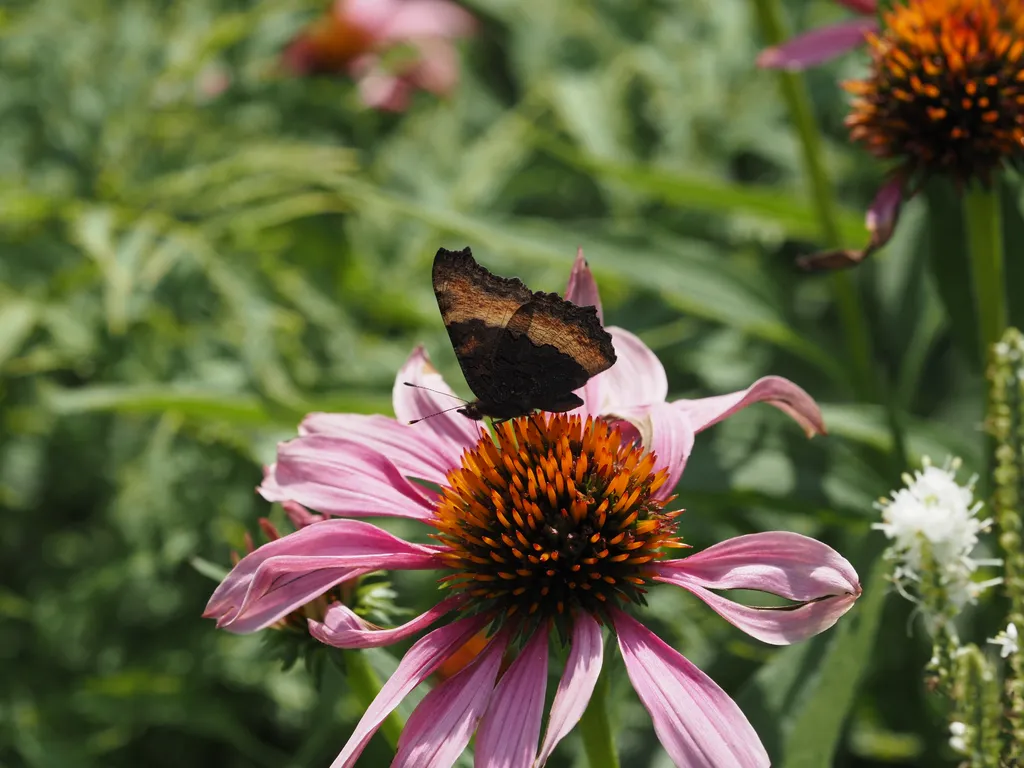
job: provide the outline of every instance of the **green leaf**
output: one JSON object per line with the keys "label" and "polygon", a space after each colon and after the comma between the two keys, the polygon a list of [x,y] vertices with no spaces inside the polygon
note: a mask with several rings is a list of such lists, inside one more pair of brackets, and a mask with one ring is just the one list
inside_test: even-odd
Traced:
{"label": "green leaf", "polygon": [[[668,172],[642,166],[622,164],[585,154],[550,137],[535,131],[534,139],[540,148],[575,166],[608,180],[616,180],[639,192],[677,206],[732,217],[744,214],[777,227],[788,236],[816,241],[820,236],[821,226],[816,214],[812,209],[796,200],[793,195],[780,194],[778,189],[739,184],[714,178]],[[845,241],[860,242],[866,238],[862,215],[851,211],[843,211],[839,218],[840,234]]]}
{"label": "green leaf", "polygon": [[12,357],[18,352],[35,327],[38,317],[37,308],[31,301],[6,298],[0,308],[0,369]]}
{"label": "green leaf", "polygon": [[190,417],[213,418],[242,424],[263,425],[273,422],[259,399],[254,396],[230,392],[222,392],[170,385],[110,385],[68,389],[48,385],[42,392],[45,403],[57,414],[70,414],[94,411],[111,411],[131,413],[162,413],[168,411],[176,411]]}
{"label": "green leaf", "polygon": [[[1002,210],[1005,248],[1004,253],[1004,285],[1008,287],[1024,285],[1024,259],[1020,255],[1020,243],[1024,243],[1024,213],[1021,208],[1024,203],[1024,180],[1019,173],[1007,172],[1002,178]],[[1007,290],[1008,324],[1018,328],[1024,328],[1024,296],[1020,290]]]}

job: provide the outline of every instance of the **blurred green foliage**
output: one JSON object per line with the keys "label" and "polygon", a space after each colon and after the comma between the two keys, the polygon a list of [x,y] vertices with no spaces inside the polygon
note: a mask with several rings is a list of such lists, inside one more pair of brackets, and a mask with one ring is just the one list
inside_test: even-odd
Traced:
{"label": "blurred green foliage", "polygon": [[[462,87],[448,102],[422,95],[404,116],[360,111],[352,85],[340,79],[293,79],[279,70],[278,51],[324,4],[310,0],[25,0],[4,5],[0,26],[0,606],[0,766],[327,766],[360,715],[333,668],[281,667],[259,638],[226,635],[198,617],[215,582],[192,566],[194,558],[225,564],[270,508],[253,494],[261,468],[308,410],[388,412],[394,374],[414,344],[424,343],[451,382],[463,387],[429,287],[429,263],[436,248],[472,246],[484,265],[547,290],[562,290],[577,245],[583,246],[602,288],[608,322],[638,332],[664,361],[675,397],[739,390],[767,372],[792,377],[821,401],[832,434],[808,444],[794,425],[768,407],[755,408],[702,435],[679,490],[686,538],[698,548],[741,532],[782,527],[819,536],[855,560],[869,591],[833,633],[789,650],[759,646],[695,601],[664,588],[651,595],[654,628],[736,696],[780,766],[841,766],[938,765],[950,760],[941,712],[920,683],[927,640],[908,631],[908,606],[884,601],[871,501],[893,487],[897,474],[882,406],[856,402],[827,281],[794,273],[793,257],[812,248],[820,232],[802,182],[798,147],[771,74],[753,69],[760,39],[745,0],[471,0],[482,33],[466,46]],[[879,369],[889,383],[914,456],[956,454],[978,467],[981,390],[957,265],[955,199],[942,188],[910,203],[892,247],[853,274],[870,316]],[[884,171],[845,143],[838,78],[864,65],[855,55],[808,77],[828,141],[827,164],[843,201],[842,236],[854,246],[864,239],[860,212]],[[643,710],[619,669],[613,698],[624,766],[668,766]],[[825,1],[791,4],[792,23],[803,28],[841,13]],[[429,603],[432,585],[397,578],[400,601],[414,609]],[[944,255],[951,279],[935,285],[924,267]],[[553,763],[568,767],[581,751],[570,736]],[[361,765],[385,765],[385,747],[376,743]],[[977,632],[990,631],[982,607]]]}

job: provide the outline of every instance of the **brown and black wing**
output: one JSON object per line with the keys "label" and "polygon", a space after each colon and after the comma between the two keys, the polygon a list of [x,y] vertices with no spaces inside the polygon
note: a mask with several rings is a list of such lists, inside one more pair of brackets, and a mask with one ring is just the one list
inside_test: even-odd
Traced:
{"label": "brown and black wing", "polygon": [[496,377],[490,368],[498,343],[508,322],[523,305],[532,300],[534,294],[519,279],[498,277],[475,262],[469,247],[457,252],[441,248],[435,256],[432,273],[433,287],[442,318],[468,385],[475,396],[482,401],[492,402],[495,398]]}
{"label": "brown and black wing", "polygon": [[509,319],[498,342],[492,367],[495,371],[499,400],[522,405],[527,412],[536,408],[552,411],[568,410],[582,403],[573,393],[592,377],[611,367],[617,361],[610,334],[601,326],[595,306],[580,307],[552,293],[538,292]]}

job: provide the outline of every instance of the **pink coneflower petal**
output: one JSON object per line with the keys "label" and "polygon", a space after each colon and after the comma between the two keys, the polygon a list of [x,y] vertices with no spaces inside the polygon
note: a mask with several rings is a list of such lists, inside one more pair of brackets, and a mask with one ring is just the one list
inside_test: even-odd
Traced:
{"label": "pink coneflower petal", "polygon": [[603,662],[603,639],[600,625],[589,615],[581,613],[575,617],[571,647],[562,677],[552,703],[547,730],[536,764],[540,768],[544,765],[556,746],[572,729],[581,718],[588,705],[600,674]]}
{"label": "pink coneflower petal", "polygon": [[[393,390],[393,403],[397,421],[404,423],[435,414],[458,405],[458,399],[433,366],[423,348],[417,347],[399,371]],[[454,411],[450,411],[416,424],[414,428],[455,444],[459,449],[474,447],[483,433],[478,423]],[[405,386],[407,382],[448,393],[451,397],[438,395],[425,389]]]}
{"label": "pink coneflower petal", "polygon": [[268,501],[294,501],[326,515],[352,517],[380,516],[427,520],[434,516],[431,500],[437,495],[425,487],[411,483],[393,463],[377,451],[349,440],[323,435],[313,435],[292,440],[279,446],[277,462],[269,468],[259,492]]}
{"label": "pink coneflower petal", "polygon": [[835,0],[841,5],[846,7],[855,12],[865,15],[872,15],[876,13],[878,9],[877,0]]}
{"label": "pink coneflower petal", "polygon": [[465,596],[457,595],[445,599],[416,618],[402,625],[389,629],[384,629],[363,619],[344,603],[335,603],[327,610],[323,623],[310,619],[308,623],[310,634],[320,642],[339,648],[358,649],[387,646],[405,639],[423,630],[465,602]]}
{"label": "pink coneflower petal", "polygon": [[419,54],[419,60],[413,68],[401,74],[414,85],[437,95],[447,95],[455,88],[459,79],[459,58],[456,49],[446,41],[438,39],[423,39],[413,43]]}
{"label": "pink coneflower petal", "polygon": [[358,76],[358,91],[360,99],[365,106],[369,108],[393,112],[402,112],[406,110],[410,103],[414,89],[412,83],[406,78],[398,76],[386,71],[379,67],[375,66]]}
{"label": "pink coneflower petal", "polygon": [[[850,563],[830,547],[814,539],[790,532],[769,532],[736,537],[715,545],[686,558],[661,562],[653,566],[656,580],[683,587],[708,604],[726,620],[763,642],[782,645],[811,637],[832,626],[853,605],[861,591],[858,576]],[[709,589],[745,589],[762,591],[797,601],[801,605],[776,608],[760,608],[741,605],[714,593]]]}
{"label": "pink coneflower petal", "polygon": [[611,327],[607,329],[611,335],[618,360],[609,370],[599,375],[602,401],[600,406],[603,413],[616,413],[619,409],[664,402],[668,393],[668,385],[665,370],[655,354],[637,336],[621,328]]}
{"label": "pink coneflower petal", "polygon": [[585,259],[582,247],[579,247],[570,275],[564,298],[579,306],[594,306],[597,311],[599,320],[603,323],[603,310],[597,285]]}
{"label": "pink coneflower petal", "polygon": [[330,768],[352,768],[370,739],[387,717],[415,687],[428,678],[448,658],[457,651],[488,623],[487,616],[475,616],[460,620],[431,632],[412,645],[401,660],[396,670],[384,685],[361,719],[339,756],[333,762]]}
{"label": "pink coneflower petal", "polygon": [[403,730],[391,768],[451,768],[468,744],[487,707],[508,641],[508,632],[501,632],[492,639],[478,657],[462,670],[433,689],[418,705]]}
{"label": "pink coneflower petal", "polygon": [[372,415],[313,413],[305,418],[299,428],[300,436],[320,434],[348,439],[379,451],[393,463],[407,477],[414,477],[441,485],[446,483],[446,472],[460,463],[461,447],[446,440],[439,439],[432,433],[412,427],[382,415]]}
{"label": "pink coneflower petal", "polygon": [[698,399],[673,401],[672,405],[687,415],[694,431],[698,433],[742,409],[757,402],[766,402],[781,410],[799,423],[809,437],[826,431],[820,410],[812,398],[801,388],[787,379],[775,375],[759,379],[746,390],[729,394]]}
{"label": "pink coneflower petal", "polygon": [[240,561],[213,593],[204,612],[204,617],[217,619],[218,626],[234,632],[250,632],[267,626],[342,582],[376,569],[431,569],[437,567],[435,549],[403,541],[369,523],[352,520],[325,520],[263,545]]}
{"label": "pink coneflower petal", "polygon": [[865,35],[878,29],[878,21],[873,18],[858,18],[820,27],[798,36],[794,37],[782,44],[765,49],[757,57],[756,62],[759,67],[798,71],[827,61],[853,49],[864,42]]}
{"label": "pink coneflower petal", "polygon": [[695,436],[688,417],[673,405],[665,402],[658,402],[646,408],[628,409],[621,414],[637,428],[644,446],[656,456],[655,468],[668,470],[668,480],[652,495],[658,499],[664,499],[671,495],[683,473],[694,444]]}
{"label": "pink coneflower petal", "polygon": [[650,714],[659,740],[676,765],[688,768],[766,768],[771,763],[756,733],[734,701],[705,674],[632,617],[616,609],[613,619],[620,649],[633,687]]}
{"label": "pink coneflower petal", "polygon": [[548,631],[543,629],[536,632],[501,678],[494,691],[477,733],[475,745],[474,768],[531,768],[536,756],[544,705],[547,678],[548,656]]}
{"label": "pink coneflower petal", "polygon": [[476,23],[472,15],[453,3],[442,0],[407,0],[395,5],[395,10],[384,31],[385,39],[397,42],[426,38],[451,38],[467,37],[475,31]]}

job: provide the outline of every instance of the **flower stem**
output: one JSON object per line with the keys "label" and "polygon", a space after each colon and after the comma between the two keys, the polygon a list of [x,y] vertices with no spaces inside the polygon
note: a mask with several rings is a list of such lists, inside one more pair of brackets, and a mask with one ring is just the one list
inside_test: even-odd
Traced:
{"label": "flower stem", "polygon": [[965,210],[967,223],[969,250],[977,312],[981,360],[983,369],[987,364],[990,347],[998,341],[1006,326],[1006,307],[1003,262],[1002,226],[998,185],[992,185],[989,189],[977,184],[968,189],[965,198]]}
{"label": "flower stem", "polygon": [[590,768],[619,768],[619,763],[608,713],[607,701],[609,688],[607,677],[607,664],[601,673],[588,706],[580,720],[579,727]]}
{"label": "flower stem", "polygon": [[[852,362],[852,382],[858,399],[885,403],[893,445],[894,464],[901,473],[907,464],[903,431],[893,398],[890,393],[881,392],[876,377],[870,330],[860,295],[850,273],[837,271],[831,274],[832,290],[845,340],[846,349]],[[780,87],[800,139],[804,167],[825,244],[829,249],[842,246],[838,221],[836,200],[822,158],[822,140],[803,78],[792,72],[778,71]],[[782,23],[779,0],[754,0],[763,39],[770,45],[778,45],[787,37]]]}
{"label": "flower stem", "polygon": [[[370,665],[366,653],[362,651],[349,650],[344,652],[344,666],[348,684],[364,707],[369,707],[381,689],[381,681]],[[381,733],[393,750],[397,750],[398,741],[404,726],[401,716],[396,712],[392,712],[383,722],[380,728]]]}

